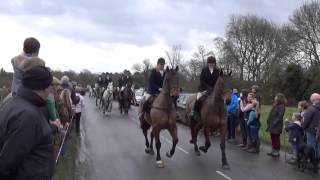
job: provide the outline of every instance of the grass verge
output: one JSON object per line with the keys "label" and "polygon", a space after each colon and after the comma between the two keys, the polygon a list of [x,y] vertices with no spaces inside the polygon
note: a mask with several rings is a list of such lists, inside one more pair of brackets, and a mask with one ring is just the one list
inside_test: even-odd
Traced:
{"label": "grass verge", "polygon": [[77,148],[77,137],[74,130],[72,132],[72,138],[67,141],[67,150],[66,157],[60,157],[58,164],[56,168],[56,171],[53,179],[56,180],[73,180],[75,175],[76,166]]}

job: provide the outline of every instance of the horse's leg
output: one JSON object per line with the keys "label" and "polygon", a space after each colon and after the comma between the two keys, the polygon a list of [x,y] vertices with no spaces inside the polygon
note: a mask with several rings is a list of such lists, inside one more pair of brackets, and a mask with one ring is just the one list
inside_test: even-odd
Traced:
{"label": "horse's leg", "polygon": [[205,146],[202,146],[198,148],[202,151],[202,152],[207,153],[207,151],[211,145],[210,138],[210,128],[208,127],[204,127],[205,142]]}
{"label": "horse's leg", "polygon": [[167,157],[171,158],[174,154],[175,153],[175,149],[178,142],[177,131],[177,126],[175,125],[169,129],[169,132],[172,138],[172,147],[170,151],[171,152],[168,152],[166,153]]}
{"label": "horse's leg", "polygon": [[227,124],[225,123],[220,130],[220,147],[222,155],[222,168],[224,169],[228,169],[230,168],[227,161],[225,150],[225,140],[226,142],[225,138],[227,130]]}
{"label": "horse's leg", "polygon": [[153,131],[152,129],[153,132],[152,132],[155,138],[156,146],[157,153],[156,158],[156,163],[159,168],[163,168],[164,166],[162,159],[161,161],[160,150],[161,146],[160,137],[160,129],[157,127],[153,127]]}
{"label": "horse's leg", "polygon": [[192,139],[194,146],[194,150],[196,154],[196,155],[200,156],[200,152],[198,147],[197,140],[198,134],[200,130],[202,127],[201,123],[196,123],[194,127],[193,133],[192,135]]}
{"label": "horse's leg", "polygon": [[152,154],[153,156],[154,152],[153,151],[153,155],[151,152],[150,144],[148,138],[148,131],[150,127],[150,125],[144,121],[141,122],[141,126],[143,133],[143,134],[145,138],[145,145],[146,147],[145,152],[148,154]]}

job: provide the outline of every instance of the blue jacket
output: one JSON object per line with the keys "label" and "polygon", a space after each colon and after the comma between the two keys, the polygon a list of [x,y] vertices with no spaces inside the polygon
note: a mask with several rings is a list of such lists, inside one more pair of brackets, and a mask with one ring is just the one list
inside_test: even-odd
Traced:
{"label": "blue jacket", "polygon": [[289,123],[287,127],[286,126],[285,130],[288,131],[289,142],[296,143],[298,143],[298,145],[303,138],[304,132],[304,131],[302,127],[297,124],[293,122]]}
{"label": "blue jacket", "polygon": [[238,98],[236,94],[234,93],[232,93],[231,98],[231,102],[227,107],[227,112],[229,113],[236,114],[238,106]]}
{"label": "blue jacket", "polygon": [[256,111],[254,110],[250,110],[248,113],[248,118],[247,125],[250,127],[258,127],[259,125],[259,124],[256,117]]}

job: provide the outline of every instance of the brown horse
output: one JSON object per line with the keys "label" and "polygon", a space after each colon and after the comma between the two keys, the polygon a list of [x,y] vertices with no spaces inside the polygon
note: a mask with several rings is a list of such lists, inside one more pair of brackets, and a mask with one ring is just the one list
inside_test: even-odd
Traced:
{"label": "brown horse", "polygon": [[[186,117],[190,122],[191,134],[192,138],[190,141],[190,143],[194,144],[194,149],[197,155],[201,155],[200,154],[199,148],[202,152],[206,153],[209,148],[211,144],[209,137],[210,137],[210,133],[214,130],[220,130],[220,146],[222,154],[222,166],[225,170],[229,168],[226,157],[225,150],[225,138],[227,130],[227,114],[225,106],[228,97],[229,99],[231,93],[224,91],[225,79],[221,70],[213,92],[212,92],[203,103],[202,107],[200,111],[200,117],[196,119],[192,118],[190,114],[196,99],[195,95],[190,97],[187,102],[186,109]],[[197,139],[198,133],[203,127],[205,138],[205,146],[198,147],[197,143]],[[230,72],[229,76],[232,74]]]}
{"label": "brown horse", "polygon": [[[174,155],[176,146],[178,142],[176,120],[176,111],[174,105],[174,97],[178,95],[179,93],[178,66],[174,69],[167,68],[164,79],[162,90],[158,96],[157,96],[152,104],[151,108],[150,113],[145,113],[144,117],[140,118],[141,123],[141,127],[145,138],[146,147],[145,152],[152,155],[154,154],[153,147],[153,139],[155,138],[157,154],[156,159],[157,166],[160,168],[164,168],[164,164],[160,156],[160,150],[161,146],[160,137],[160,131],[163,129],[167,129],[172,137],[172,147],[170,151],[166,153],[167,157],[171,157]],[[151,142],[150,144],[147,136],[148,130],[152,125],[151,138]]]}

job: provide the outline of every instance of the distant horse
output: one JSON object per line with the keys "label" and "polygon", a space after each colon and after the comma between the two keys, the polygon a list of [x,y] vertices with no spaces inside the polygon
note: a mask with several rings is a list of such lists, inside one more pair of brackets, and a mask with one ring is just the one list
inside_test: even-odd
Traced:
{"label": "distant horse", "polygon": [[[160,137],[160,131],[163,129],[167,129],[172,137],[173,142],[172,147],[170,151],[166,153],[167,157],[171,157],[174,155],[176,146],[178,142],[176,120],[176,111],[174,105],[174,99],[179,93],[180,88],[179,86],[178,71],[178,67],[175,69],[171,69],[167,68],[164,79],[162,90],[158,96],[157,96],[152,104],[151,108],[150,113],[144,113],[144,115],[140,120],[141,126],[145,139],[145,143],[146,147],[145,152],[152,155],[154,154],[153,145],[153,139],[155,138],[157,153],[156,159],[156,163],[159,168],[163,168],[164,164],[160,156],[160,150],[161,146]],[[147,138],[149,127],[152,127],[151,138],[151,143],[149,143],[148,136]]]}
{"label": "distant horse", "polygon": [[110,82],[107,88],[104,92],[102,97],[103,105],[103,113],[105,114],[106,112],[110,113],[112,109],[112,105],[113,91],[113,84],[111,83]]}
{"label": "distant horse", "polygon": [[95,88],[95,97],[96,95],[95,99],[96,105],[99,109],[101,107],[102,103],[102,97],[104,90],[104,88],[103,87],[99,87],[99,86]]}
{"label": "distant horse", "polygon": [[119,96],[119,103],[121,115],[122,114],[128,115],[128,110],[129,112],[130,107],[133,97],[133,93],[131,89],[131,85],[132,86],[129,82],[129,84],[127,84],[125,88],[124,88],[122,92],[120,89]]}
{"label": "distant horse", "polygon": [[[186,106],[186,118],[190,121],[191,134],[192,138],[190,141],[190,143],[194,144],[194,149],[197,155],[201,155],[200,154],[199,148],[202,152],[206,153],[208,149],[211,145],[209,137],[211,131],[220,129],[220,145],[222,156],[222,168],[229,169],[229,167],[226,156],[225,151],[225,138],[227,131],[227,124],[228,126],[226,107],[226,101],[230,101],[230,92],[224,90],[225,80],[222,70],[221,70],[213,92],[210,93],[210,94],[204,102],[200,111],[200,117],[196,119],[192,118],[190,115],[197,97],[194,95],[189,97]],[[198,148],[197,141],[198,132],[203,128],[204,129],[205,141],[205,145]],[[229,77],[231,74],[229,72]]]}
{"label": "distant horse", "polygon": [[90,86],[92,85],[87,85],[86,91],[90,92],[89,93],[89,98],[92,98],[93,96],[93,91],[94,91],[92,87]]}

